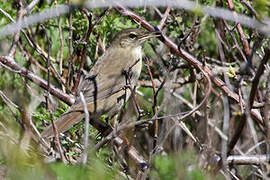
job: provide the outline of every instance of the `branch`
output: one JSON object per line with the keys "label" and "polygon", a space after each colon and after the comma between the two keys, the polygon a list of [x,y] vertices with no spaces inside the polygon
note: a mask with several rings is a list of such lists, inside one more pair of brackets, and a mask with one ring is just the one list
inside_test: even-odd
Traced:
{"label": "branch", "polygon": [[3,64],[6,68],[7,66],[9,70],[17,73],[27,78],[42,88],[49,91],[51,94],[63,101],[69,105],[72,105],[74,102],[76,100],[69,95],[64,93],[59,89],[55,87],[52,85],[51,84],[49,89],[48,86],[48,82],[36,75],[32,72],[21,66],[11,59],[11,58],[3,56],[0,56],[0,61],[1,65]]}
{"label": "branch", "polygon": [[[239,96],[228,88],[224,82],[213,74],[212,71],[205,66],[199,61],[197,59],[187,52],[180,48],[174,43],[165,35],[161,32],[161,36],[159,39],[170,48],[175,53],[200,70],[205,74],[203,75],[209,76],[215,85],[223,91],[226,95],[234,100],[239,103],[241,101],[242,104],[245,105],[245,103],[240,100]],[[122,6],[119,6],[115,8],[121,15],[126,16],[136,21],[141,23],[141,25],[150,31],[153,31],[158,30],[153,26],[145,20],[130,10]],[[262,124],[262,120],[254,111],[250,111],[252,116],[258,123]]]}
{"label": "branch", "polygon": [[229,156],[227,159],[228,164],[238,165],[242,165],[259,164],[268,164],[270,160],[270,158],[268,154],[265,154],[261,155],[237,155]]}
{"label": "branch", "polygon": [[[229,148],[227,154],[230,154],[236,144],[239,139],[242,132],[246,123],[247,118],[247,114],[251,109],[253,105],[255,98],[256,93],[260,78],[264,71],[265,67],[265,65],[270,57],[270,48],[266,49],[265,55],[261,63],[253,80],[252,86],[251,90],[247,107],[246,113],[243,113],[241,117],[241,121],[240,121],[236,131],[229,144]],[[252,113],[251,111],[250,113]]]}
{"label": "branch", "polygon": [[[226,20],[232,21],[246,26],[250,28],[256,29],[262,33],[269,37],[270,35],[270,26],[266,23],[262,23],[256,20],[245,15],[238,14],[234,17],[233,12],[223,8],[212,7],[203,5],[198,5],[194,2],[185,0],[165,0],[167,1],[153,0],[138,1],[136,0],[124,0],[126,1],[118,0],[113,1],[109,0],[104,0],[102,1],[88,1],[83,5],[89,9],[98,8],[105,8],[113,6],[115,7],[117,3],[119,3],[125,6],[132,7],[144,7],[148,6],[171,7],[180,8],[189,11],[193,11],[196,9],[205,14],[208,15]],[[0,38],[17,32],[24,28],[30,27],[34,24],[46,21],[49,19],[70,13],[72,11],[77,7],[74,5],[59,5],[52,8],[47,9],[43,11],[29,16],[24,18],[20,21],[0,28]]]}

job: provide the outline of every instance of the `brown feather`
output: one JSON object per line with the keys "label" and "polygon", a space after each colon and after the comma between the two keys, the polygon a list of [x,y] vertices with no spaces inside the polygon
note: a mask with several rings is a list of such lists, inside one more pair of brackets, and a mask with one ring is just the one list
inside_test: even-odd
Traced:
{"label": "brown feather", "polygon": [[[56,127],[58,132],[63,132],[67,130],[73,126],[73,125],[77,123],[84,117],[84,113],[80,112],[72,111],[74,112],[70,112],[64,113],[56,122],[55,120]],[[54,134],[52,125],[51,123],[41,134],[41,136],[45,138],[54,136]]]}
{"label": "brown feather", "polygon": [[[82,78],[78,88],[78,95],[80,91],[83,93],[86,101],[88,110],[90,114],[90,118],[98,120],[102,114],[107,113],[111,116],[115,115],[129,98],[131,93],[129,89],[125,89],[127,82],[126,76],[122,73],[128,70],[131,76],[129,85],[133,88],[136,84],[136,82],[140,74],[142,66],[142,53],[141,44],[149,37],[154,37],[148,33],[139,29],[125,29],[117,34],[111,46],[97,62],[87,74]],[[67,113],[65,113],[55,122],[58,132],[64,132],[80,121],[84,116],[83,106],[79,95],[77,96],[75,102]],[[52,125],[49,125],[42,133],[42,137],[47,137],[54,136]],[[130,33],[137,34],[137,39],[130,38]]]}

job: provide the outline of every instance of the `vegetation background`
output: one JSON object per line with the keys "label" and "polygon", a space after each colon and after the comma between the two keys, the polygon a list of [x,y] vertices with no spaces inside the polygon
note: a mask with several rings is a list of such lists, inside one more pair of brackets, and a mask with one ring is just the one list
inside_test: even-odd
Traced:
{"label": "vegetation background", "polygon": [[[265,179],[269,178],[270,131],[269,127],[270,109],[270,70],[268,60],[270,56],[269,36],[260,32],[260,27],[248,28],[237,23],[226,20],[226,16],[219,18],[207,15],[199,6],[188,11],[175,7],[144,7],[127,9],[118,4],[114,7],[98,9],[91,9],[74,1],[56,0],[2,0],[0,7],[0,29],[3,30],[7,25],[61,4],[69,3],[70,12],[48,18],[46,13],[42,15],[44,19],[8,36],[1,36],[0,45],[0,179]],[[84,132],[84,120],[67,132],[46,143],[38,134],[50,123],[67,110],[76,91],[76,85],[82,71],[88,71],[109,46],[114,35],[120,30],[132,27],[160,31],[161,37],[145,42],[144,49],[146,57],[136,93],[121,111],[112,134],[106,138],[90,125],[88,136]],[[270,4],[269,0],[196,0],[195,4],[213,7],[215,12],[220,13],[217,7],[230,10],[232,15],[237,19],[238,13],[254,19],[269,28]],[[89,137],[88,151],[85,151],[84,137]],[[125,143],[115,143],[116,137],[120,137]],[[105,113],[101,120],[110,124]],[[82,164],[82,157],[87,157],[87,162]],[[147,26],[146,21],[154,26]],[[60,91],[53,92],[54,88]]]}

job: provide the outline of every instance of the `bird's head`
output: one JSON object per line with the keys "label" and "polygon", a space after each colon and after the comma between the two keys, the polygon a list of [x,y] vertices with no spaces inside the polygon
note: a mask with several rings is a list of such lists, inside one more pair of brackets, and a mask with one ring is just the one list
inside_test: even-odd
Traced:
{"label": "bird's head", "polygon": [[117,33],[112,43],[112,46],[120,47],[125,48],[129,47],[131,48],[135,48],[142,45],[146,40],[150,38],[159,36],[157,33],[153,32],[149,32],[136,28],[127,28],[129,29],[125,29]]}

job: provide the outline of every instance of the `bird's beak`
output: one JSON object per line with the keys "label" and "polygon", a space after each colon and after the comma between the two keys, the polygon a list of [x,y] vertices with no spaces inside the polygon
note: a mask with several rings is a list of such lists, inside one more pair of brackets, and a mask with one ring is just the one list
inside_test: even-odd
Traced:
{"label": "bird's beak", "polygon": [[159,33],[154,31],[155,32],[147,32],[139,37],[138,40],[142,42],[143,42],[151,38],[155,37],[159,37],[161,35]]}

